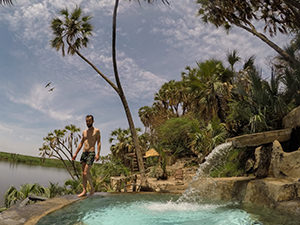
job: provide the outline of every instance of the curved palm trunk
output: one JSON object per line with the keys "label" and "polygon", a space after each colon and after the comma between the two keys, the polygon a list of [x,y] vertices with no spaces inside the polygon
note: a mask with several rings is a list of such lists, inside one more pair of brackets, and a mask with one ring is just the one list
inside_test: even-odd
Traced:
{"label": "curved palm trunk", "polygon": [[288,61],[293,64],[295,64],[297,61],[292,57],[285,51],[273,42],[268,39],[265,35],[257,31],[253,25],[251,24],[248,25],[252,28],[239,24],[235,24],[239,27],[251,33],[259,38],[272,48],[279,54]]}
{"label": "curved palm trunk", "polygon": [[141,182],[142,186],[145,186],[146,182],[145,171],[142,153],[140,148],[136,131],[132,117],[126,98],[124,93],[122,87],[119,77],[117,65],[116,54],[116,31],[117,13],[119,2],[119,0],[116,0],[115,3],[113,14],[113,18],[112,37],[112,53],[113,65],[115,77],[119,92],[118,93],[120,97],[125,110],[130,129],[133,139],[133,141],[136,152],[138,164],[141,175]]}
{"label": "curved palm trunk", "polygon": [[[145,172],[142,154],[138,143],[138,140],[131,113],[126,99],[119,79],[118,73],[117,72],[116,79],[118,87],[106,76],[91,62],[77,50],[73,48],[77,55],[90,65],[119,95],[125,111],[128,121],[132,136],[133,136],[133,140],[136,151],[138,162],[139,168],[141,175],[141,179],[143,187],[145,184]],[[73,46],[67,40],[68,45],[71,47]]]}

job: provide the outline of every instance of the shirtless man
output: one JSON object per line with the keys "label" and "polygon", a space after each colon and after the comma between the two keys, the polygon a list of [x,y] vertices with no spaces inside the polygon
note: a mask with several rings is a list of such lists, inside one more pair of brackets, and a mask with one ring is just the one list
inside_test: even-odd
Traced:
{"label": "shirtless man", "polygon": [[[76,159],[78,153],[84,144],[84,147],[83,152],[81,156],[80,161],[82,165],[82,176],[83,191],[77,196],[80,197],[85,196],[87,193],[87,181],[88,181],[91,187],[90,195],[93,195],[95,191],[93,185],[90,173],[90,169],[95,159],[97,161],[99,160],[101,144],[100,139],[100,133],[99,129],[93,127],[93,125],[94,119],[92,115],[87,115],[86,118],[86,124],[88,128],[88,129],[83,131],[81,142],[79,144],[75,154],[73,155],[72,160]],[[97,153],[95,157],[95,145],[97,142]]]}

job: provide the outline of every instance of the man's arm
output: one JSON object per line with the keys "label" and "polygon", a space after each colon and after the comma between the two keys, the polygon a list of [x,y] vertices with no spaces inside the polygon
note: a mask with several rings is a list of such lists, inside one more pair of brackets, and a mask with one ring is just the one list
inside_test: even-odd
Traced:
{"label": "man's arm", "polygon": [[97,162],[99,160],[100,156],[101,143],[100,138],[101,140],[100,130],[98,130],[97,134],[97,138],[96,143],[97,141],[97,153],[95,159]]}
{"label": "man's arm", "polygon": [[83,145],[84,141],[84,133],[83,131],[81,141],[80,142],[75,153],[72,158],[72,160],[75,160],[79,151],[80,151]]}

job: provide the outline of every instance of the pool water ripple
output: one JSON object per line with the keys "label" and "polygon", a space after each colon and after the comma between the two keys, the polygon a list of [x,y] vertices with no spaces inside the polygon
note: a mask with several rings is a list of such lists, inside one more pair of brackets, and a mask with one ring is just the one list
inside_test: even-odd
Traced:
{"label": "pool water ripple", "polygon": [[103,197],[96,196],[73,204],[64,209],[53,213],[43,218],[39,221],[38,225],[73,224],[102,225],[186,225],[249,225],[260,224],[248,213],[241,209],[237,208],[235,204],[210,204],[179,202],[174,201],[179,197],[177,195],[173,201],[174,196],[168,195],[114,195]]}

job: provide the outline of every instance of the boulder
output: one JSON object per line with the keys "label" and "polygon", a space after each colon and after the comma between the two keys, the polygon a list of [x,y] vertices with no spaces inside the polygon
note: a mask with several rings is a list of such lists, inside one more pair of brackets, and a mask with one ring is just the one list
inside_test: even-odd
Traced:
{"label": "boulder", "polygon": [[250,159],[247,160],[245,165],[245,169],[246,173],[249,173],[247,174],[251,173],[251,170],[252,172],[255,164],[255,161],[254,160],[250,158]]}
{"label": "boulder", "polygon": [[248,177],[227,177],[225,178],[201,178],[197,180],[192,182],[190,185],[191,190],[193,190],[191,196],[194,199],[198,199],[210,201],[243,201],[245,193],[248,182],[254,178]]}
{"label": "boulder", "polygon": [[237,201],[246,205],[262,206],[276,209],[280,209],[287,212],[300,215],[300,197],[299,199],[300,191],[300,182],[296,179],[286,178],[282,179],[276,178],[269,178],[257,179],[249,177],[229,177],[227,178],[201,178],[191,183],[188,192],[190,193],[185,192],[184,198],[187,200],[199,200],[212,202],[225,201]]}
{"label": "boulder", "polygon": [[280,143],[276,140],[273,142],[272,151],[271,160],[269,170],[269,176],[274,177],[275,177],[279,178],[283,176],[280,171],[280,165],[282,157],[284,153],[284,152]]}
{"label": "boulder", "polygon": [[273,143],[270,167],[269,170],[269,176],[279,178],[286,176],[287,177],[296,178],[300,178],[300,150],[299,150],[292,152],[284,152],[280,143],[276,140]]}
{"label": "boulder", "polygon": [[285,116],[282,121],[283,122],[283,126],[286,128],[293,128],[300,127],[300,106],[298,106]]}
{"label": "boulder", "polygon": [[263,178],[268,176],[269,169],[271,156],[272,148],[271,146],[261,146],[255,149],[255,158],[254,171],[254,175],[258,178]]}
{"label": "boulder", "polygon": [[249,203],[266,206],[273,208],[277,207],[279,202],[284,202],[288,201],[297,200],[297,192],[296,187],[294,181],[285,179],[266,178],[264,179],[259,179],[249,182],[247,188],[245,197],[243,200],[244,203]]}

